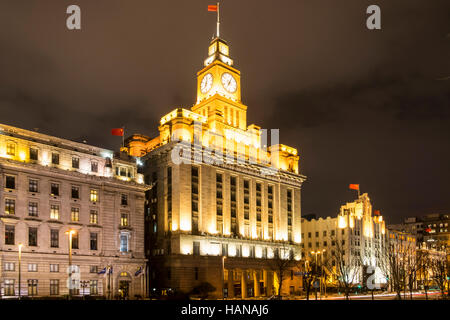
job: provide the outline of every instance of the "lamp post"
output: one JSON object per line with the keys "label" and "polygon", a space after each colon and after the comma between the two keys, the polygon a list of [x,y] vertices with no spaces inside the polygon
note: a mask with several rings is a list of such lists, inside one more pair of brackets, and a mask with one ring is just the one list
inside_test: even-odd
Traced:
{"label": "lamp post", "polygon": [[[324,293],[326,298],[326,278],[324,274],[324,270],[323,257],[326,250],[327,249],[323,249],[322,251],[321,260],[321,268],[322,270],[321,275],[323,279],[321,280],[323,281],[322,286],[324,289]],[[321,298],[322,296],[322,289],[321,291]]]}
{"label": "lamp post", "polygon": [[24,244],[20,243],[18,245],[18,284],[19,300],[21,297],[21,261],[22,249],[23,245]]}
{"label": "lamp post", "polygon": [[224,271],[225,271],[224,267],[224,263],[226,258],[226,256],[222,256],[222,289],[223,301],[225,298],[225,275]]}
{"label": "lamp post", "polygon": [[[320,251],[314,252],[316,251],[312,251],[311,254],[315,255],[315,274],[317,278],[317,254],[320,254]],[[316,301],[317,299],[317,291],[316,282],[314,281],[315,297]]]}
{"label": "lamp post", "polygon": [[68,235],[69,255],[69,266],[68,270],[69,284],[69,298],[73,297],[72,296],[72,254],[72,237],[76,232],[75,230],[71,229],[67,231],[64,233]]}

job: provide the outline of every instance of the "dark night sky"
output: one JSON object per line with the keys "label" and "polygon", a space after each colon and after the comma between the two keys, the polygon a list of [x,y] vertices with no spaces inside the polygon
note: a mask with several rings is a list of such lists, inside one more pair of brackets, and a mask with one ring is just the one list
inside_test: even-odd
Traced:
{"label": "dark night sky", "polygon": [[[376,208],[392,222],[398,222],[403,216],[450,211],[450,79],[450,2],[446,0],[398,0],[394,1],[336,0],[224,0],[222,8],[222,36],[229,42],[236,67],[242,71],[242,100],[248,107],[248,122],[267,128],[280,128],[281,142],[298,148],[301,156],[301,171],[309,177],[303,188],[302,214],[314,213],[320,216],[335,216],[341,204],[353,200],[355,194],[347,189],[349,183],[360,183],[363,192],[368,192]],[[122,0],[26,0],[0,0],[0,122],[28,129],[38,128],[41,132],[76,140],[85,139],[91,144],[116,149],[121,140],[110,135],[110,128],[126,125],[127,134],[136,133],[156,135],[159,118],[177,106],[190,107],[194,103],[196,90],[196,73],[202,66],[209,42],[215,30],[215,15],[206,11],[207,0],[176,1]],[[65,25],[66,9],[69,4],[79,4],[82,10],[82,31],[68,31]],[[382,13],[382,31],[370,31],[365,28],[366,8],[371,4],[380,5]]]}

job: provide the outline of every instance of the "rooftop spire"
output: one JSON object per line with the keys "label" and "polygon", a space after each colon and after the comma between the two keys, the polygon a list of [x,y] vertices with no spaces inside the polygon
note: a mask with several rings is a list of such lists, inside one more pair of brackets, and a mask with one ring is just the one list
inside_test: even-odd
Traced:
{"label": "rooftop spire", "polygon": [[221,3],[217,2],[217,38],[220,38],[220,4]]}
{"label": "rooftop spire", "polygon": [[220,36],[220,4],[221,3],[217,2],[217,5],[208,5],[208,11],[215,12],[217,13],[217,26],[216,37],[219,38]]}

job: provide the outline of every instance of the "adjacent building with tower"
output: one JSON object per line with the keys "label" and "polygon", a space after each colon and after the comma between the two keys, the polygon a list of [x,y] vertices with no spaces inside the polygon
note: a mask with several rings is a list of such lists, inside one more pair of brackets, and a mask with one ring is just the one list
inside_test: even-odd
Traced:
{"label": "adjacent building with tower", "polygon": [[[126,296],[145,295],[145,272],[136,272],[145,266],[144,245],[144,212],[145,192],[149,187],[143,183],[143,176],[138,170],[135,159],[125,154],[120,155],[108,150],[6,125],[0,124],[0,292],[2,297],[19,296],[36,296],[56,296],[69,294],[68,278],[69,252],[76,272],[71,277],[81,282],[75,283],[71,294],[103,295],[111,297],[121,294]],[[69,234],[72,230],[72,247],[69,251]]]}

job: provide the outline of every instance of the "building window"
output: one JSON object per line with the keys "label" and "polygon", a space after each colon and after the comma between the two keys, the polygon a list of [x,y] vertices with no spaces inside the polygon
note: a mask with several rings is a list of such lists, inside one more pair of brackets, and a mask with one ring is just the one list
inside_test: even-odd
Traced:
{"label": "building window", "polygon": [[335,230],[331,230],[331,236],[335,236]]}
{"label": "building window", "polygon": [[[244,180],[244,219],[249,219],[249,214],[250,206],[249,208],[250,190],[250,181],[248,180]],[[245,235],[248,236],[248,234]]]}
{"label": "building window", "polygon": [[58,248],[59,246],[59,230],[53,229],[50,230],[51,247],[54,248]]}
{"label": "building window", "polygon": [[172,229],[172,169],[173,168],[169,167],[167,169],[167,209],[168,223],[169,231],[173,230]]}
{"label": "building window", "polygon": [[198,280],[199,276],[199,271],[198,267],[195,267],[194,270],[194,276],[195,280]]}
{"label": "building window", "polygon": [[94,273],[97,274],[98,272],[98,266],[90,266],[90,273]]}
{"label": "building window", "polygon": [[5,279],[4,282],[4,295],[7,296],[14,296],[15,294],[15,280],[13,279]]}
{"label": "building window", "polygon": [[72,249],[79,249],[79,238],[78,233],[74,233],[73,235],[72,233]]}
{"label": "building window", "polygon": [[268,186],[268,223],[271,224],[273,223],[273,186]]}
{"label": "building window", "polygon": [[98,293],[98,280],[90,280],[90,295],[97,295]]}
{"label": "building window", "polygon": [[72,168],[77,169],[79,169],[79,158],[77,157],[72,157]]}
{"label": "building window", "polygon": [[59,279],[51,279],[50,282],[50,295],[59,295]]}
{"label": "building window", "polygon": [[36,202],[29,202],[28,211],[28,215],[32,217],[37,217],[38,215],[38,203]]}
{"label": "building window", "polygon": [[128,234],[121,234],[120,237],[120,251],[123,252],[128,252]]}
{"label": "building window", "polygon": [[15,243],[15,226],[11,225],[5,225],[5,244],[8,245],[14,245]]}
{"label": "building window", "polygon": [[50,210],[50,219],[57,220],[59,220],[59,205],[51,205]]}
{"label": "building window", "polygon": [[11,199],[5,199],[5,214],[8,215],[15,215],[15,200]]}
{"label": "building window", "polygon": [[[287,210],[288,226],[292,226],[292,218],[293,210],[292,205],[293,207],[292,200],[292,190],[287,190]],[[318,236],[318,232],[317,235],[315,236]]]}
{"label": "building window", "polygon": [[4,271],[15,271],[15,263],[11,262],[5,262],[4,265]]}
{"label": "building window", "polygon": [[194,241],[193,244],[193,255],[200,255],[200,242],[196,241]]}
{"label": "building window", "polygon": [[262,206],[262,187],[261,183],[256,183],[256,218],[257,222],[261,222]]}
{"label": "building window", "polygon": [[15,177],[13,176],[6,176],[5,187],[8,189],[15,189]]}
{"label": "building window", "polygon": [[50,272],[57,272],[55,273],[59,272],[59,264],[50,264]]}
{"label": "building window", "polygon": [[29,279],[28,282],[28,296],[33,296],[37,295],[38,281],[37,279]]}
{"label": "building window", "polygon": [[76,208],[72,207],[71,210],[71,221],[74,222],[79,222],[79,208]]}
{"label": "building window", "polygon": [[191,211],[192,209],[191,224],[192,224],[191,229],[193,234],[197,234],[198,233],[199,207],[198,202],[199,204],[199,171],[198,167],[193,166],[191,169]]}
{"label": "building window", "polygon": [[121,218],[120,225],[123,227],[128,227],[129,225],[129,217],[128,213],[121,213]]}
{"label": "building window", "polygon": [[37,193],[38,191],[38,180],[30,179],[29,182],[29,192],[32,192]]}
{"label": "building window", "polygon": [[7,145],[7,155],[14,156],[15,156],[16,152],[16,144],[12,142],[8,142]]}
{"label": "building window", "polygon": [[121,205],[126,206],[128,205],[128,198],[126,194],[122,194],[121,197]]}
{"label": "building window", "polygon": [[91,164],[91,172],[96,172],[94,173],[98,172],[98,163],[94,161],[92,161]]}
{"label": "building window", "polygon": [[239,235],[238,234],[237,221],[236,222],[237,216],[237,178],[235,177],[230,177],[230,203],[231,223],[231,234],[235,236]]}
{"label": "building window", "polygon": [[315,237],[319,237],[319,232],[315,232]]}
{"label": "building window", "polygon": [[218,216],[222,216],[223,214],[223,188],[222,190],[223,184],[223,178],[222,174],[217,173],[216,176],[216,212]]}
{"label": "building window", "polygon": [[29,264],[28,265],[28,272],[37,272],[38,270],[38,265],[35,263],[31,263]]}
{"label": "building window", "polygon": [[37,246],[38,234],[38,229],[35,227],[29,227],[28,231],[28,245],[31,246]]}
{"label": "building window", "polygon": [[96,233],[90,233],[90,250],[97,250],[97,244],[98,234]]}
{"label": "building window", "polygon": [[54,196],[59,196],[59,184],[53,183],[51,183],[51,195]]}
{"label": "building window", "polygon": [[90,201],[93,202],[98,202],[98,190],[92,189],[90,191]]}
{"label": "building window", "polygon": [[327,235],[327,231],[323,231],[323,237],[326,237]]}
{"label": "building window", "polygon": [[97,210],[90,210],[90,224],[97,224],[98,222],[98,214]]}
{"label": "building window", "polygon": [[71,191],[71,197],[74,199],[79,199],[79,187],[75,186],[72,186]]}
{"label": "building window", "polygon": [[52,153],[52,160],[51,160],[53,165],[59,165],[60,160],[59,159],[59,154],[57,153]]}
{"label": "building window", "polygon": [[29,151],[29,156],[30,160],[37,161],[38,159],[38,149],[34,148],[30,148]]}

